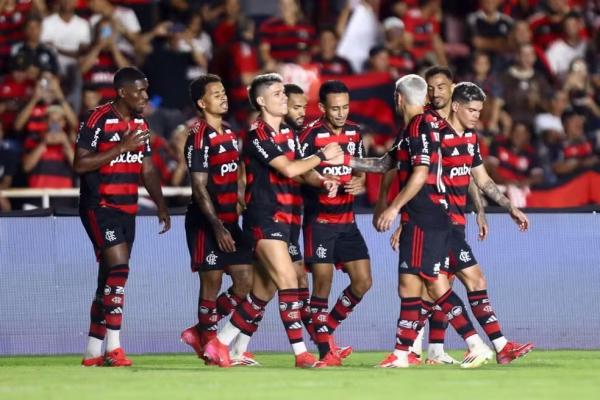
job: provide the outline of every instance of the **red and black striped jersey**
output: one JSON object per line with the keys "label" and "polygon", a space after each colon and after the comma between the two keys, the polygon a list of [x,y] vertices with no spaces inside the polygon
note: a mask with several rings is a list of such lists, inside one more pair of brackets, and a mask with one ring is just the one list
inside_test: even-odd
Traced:
{"label": "red and black striped jersey", "polygon": [[302,201],[299,183],[281,174],[269,165],[272,160],[284,154],[289,160],[295,160],[297,153],[297,141],[293,132],[287,125],[282,124],[278,132],[259,118],[250,128],[244,146],[244,159],[246,170],[246,186],[245,199],[247,207],[246,215],[260,217],[264,216],[276,222],[287,224],[301,224],[301,216],[299,212]]}
{"label": "red and black striped jersey", "polygon": [[570,141],[568,140],[564,142],[561,151],[559,155],[559,159],[563,160],[572,159],[584,159],[593,155],[594,153],[594,148],[592,144],[589,140],[583,138],[580,140],[574,140]]}
{"label": "red and black striped jersey", "polygon": [[[219,219],[225,223],[235,223],[238,219],[236,208],[238,199],[238,172],[240,156],[238,146],[238,138],[227,126],[223,126],[223,132],[219,133],[204,120],[200,119],[189,131],[189,135],[184,148],[185,156],[190,174],[199,172],[208,174],[207,190]],[[199,207],[192,198],[190,207],[200,211]]]}
{"label": "red and black striped jersey", "polygon": [[435,16],[432,16],[425,18],[419,8],[412,8],[407,11],[402,18],[405,25],[405,31],[410,33],[413,38],[413,45],[410,51],[416,60],[420,60],[429,52],[433,50],[433,37],[441,32],[441,26],[439,17]]}
{"label": "red and black striped jersey", "polygon": [[[87,209],[100,206],[114,208],[129,214],[137,213],[138,187],[144,158],[151,156],[151,149],[149,139],[144,145],[139,147],[137,152],[127,152],[121,154],[95,171],[84,173],[81,177],[80,200],[80,208]],[[124,133],[129,129],[131,133],[148,129],[147,123],[141,116],[125,121],[115,109],[113,103],[107,103],[92,110],[81,124],[77,140],[77,147],[93,152],[107,152],[121,141]]]}
{"label": "red and black striped jersey", "polygon": [[[316,153],[330,143],[338,143],[346,155],[360,158],[364,157],[363,144],[359,125],[349,121],[343,126],[340,134],[335,134],[327,126],[323,117],[309,124],[299,137],[299,151],[301,156],[306,157]],[[319,188],[304,186],[303,190],[305,201],[305,220],[315,220],[320,223],[343,224],[355,223],[355,217],[353,208],[354,200],[354,195],[348,193],[340,186],[337,195],[332,198],[328,197],[327,193]],[[351,167],[344,165],[333,166],[322,163],[315,169],[322,175],[333,175],[339,177],[341,185],[350,181],[353,171]]]}
{"label": "red and black striped jersey", "polygon": [[452,223],[460,225],[466,225],[465,214],[467,200],[468,188],[471,177],[471,168],[479,166],[483,163],[480,151],[478,136],[475,131],[467,130],[460,136],[448,123],[442,122],[440,128],[443,174],[443,182],[446,188],[449,208],[449,212]]}
{"label": "red and black striped jersey", "polygon": [[539,164],[538,158],[533,147],[529,146],[519,150],[515,149],[507,139],[494,141],[490,149],[490,154],[487,160],[496,165],[496,171],[500,177],[507,181],[521,181],[530,177],[534,172],[539,173],[543,172]]}
{"label": "red and black striped jersey", "polygon": [[11,49],[13,45],[24,40],[25,36],[25,33],[23,28],[25,21],[32,9],[32,0],[17,0],[12,10],[8,11],[4,9],[0,12],[0,72],[4,69],[11,53]]}
{"label": "red and black striped jersey", "polygon": [[[73,188],[73,171],[70,162],[65,155],[62,143],[55,145],[47,145],[38,162],[34,168],[27,175],[28,187],[33,188]],[[42,134],[31,134],[25,141],[24,145],[25,153],[31,152],[43,141],[45,135],[52,135],[52,133],[46,133]]]}
{"label": "red and black striped jersey", "polygon": [[396,163],[400,190],[406,184],[415,167],[420,166],[427,166],[429,170],[427,180],[417,195],[410,200],[403,209],[401,217],[402,222],[412,221],[423,227],[444,227],[448,225],[447,201],[446,192],[442,176],[441,154],[439,126],[442,121],[426,112],[413,117],[405,129],[401,132],[389,153]]}
{"label": "red and black striped jersey", "polygon": [[109,51],[102,51],[98,56],[97,60],[90,70],[83,75],[83,80],[86,87],[98,92],[102,97],[101,103],[109,101],[115,98],[116,94],[113,84],[114,75],[118,68],[115,59]]}
{"label": "red and black striped jersey", "polygon": [[272,18],[262,23],[259,30],[260,42],[269,44],[271,57],[280,62],[294,62],[299,54],[303,51],[309,51],[316,41],[314,28],[309,25],[301,23],[291,26],[286,24],[282,19]]}

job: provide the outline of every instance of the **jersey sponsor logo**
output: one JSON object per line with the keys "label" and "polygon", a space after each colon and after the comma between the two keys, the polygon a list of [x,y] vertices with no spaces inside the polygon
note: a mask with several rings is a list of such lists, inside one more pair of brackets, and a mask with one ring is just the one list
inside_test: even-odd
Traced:
{"label": "jersey sponsor logo", "polygon": [[453,167],[450,171],[450,177],[451,179],[457,176],[462,176],[469,175],[471,167],[470,167],[465,164],[461,166],[457,167]]}
{"label": "jersey sponsor logo", "polygon": [[209,148],[210,147],[206,146],[204,147],[203,162],[203,166],[204,168],[208,168],[209,149]]}
{"label": "jersey sponsor logo", "polygon": [[137,153],[133,153],[129,152],[121,154],[111,161],[109,165],[112,166],[115,164],[120,163],[140,163],[140,165],[143,161],[144,156],[142,152],[140,151]]}
{"label": "jersey sponsor logo", "polygon": [[317,138],[326,138],[330,137],[330,133],[328,132],[324,132],[326,133],[319,133],[317,134]]}
{"label": "jersey sponsor logo", "polygon": [[110,242],[112,242],[117,239],[114,230],[106,230],[105,233],[105,239]]}
{"label": "jersey sponsor logo", "polygon": [[398,326],[401,330],[402,328],[406,329],[416,329],[418,325],[418,321],[414,321],[402,319],[398,322]]}
{"label": "jersey sponsor logo", "polygon": [[206,261],[208,265],[212,265],[212,266],[216,265],[216,264],[218,257],[218,256],[213,253],[215,252],[212,252],[206,256]]}
{"label": "jersey sponsor logo", "polygon": [[186,157],[189,169],[190,168],[192,167],[192,155],[194,147],[193,143],[192,145],[189,145],[187,150],[186,153]]}
{"label": "jersey sponsor logo", "polygon": [[266,159],[270,158],[269,157],[268,154],[260,144],[260,142],[259,140],[255,138],[252,142],[255,146],[258,152]]}
{"label": "jersey sponsor logo", "polygon": [[304,144],[298,147],[300,155],[303,157],[305,157],[307,148],[308,148],[308,143],[304,143]]}
{"label": "jersey sponsor logo", "polygon": [[121,139],[118,133],[115,133],[109,140],[109,142],[120,142]]}
{"label": "jersey sponsor logo", "polygon": [[458,149],[459,148],[454,148],[453,153],[452,151],[451,156],[456,156],[460,155],[460,153]]}
{"label": "jersey sponsor logo", "polygon": [[219,154],[226,152],[226,150],[224,146],[222,145],[220,145],[219,148]]}
{"label": "jersey sponsor logo", "polygon": [[472,257],[471,259],[470,253],[467,250],[461,249],[459,257],[460,260],[465,263],[471,261]]}
{"label": "jersey sponsor logo", "polygon": [[352,168],[348,166],[342,165],[338,165],[340,166],[328,166],[323,168],[323,174],[326,175],[342,176],[351,174],[352,172]]}
{"label": "jersey sponsor logo", "polygon": [[287,141],[288,146],[291,151],[295,151],[296,145],[294,139],[289,138]]}
{"label": "jersey sponsor logo", "polygon": [[351,136],[356,135],[356,131],[354,130],[350,130],[345,132],[347,134],[345,135]]}
{"label": "jersey sponsor logo", "polygon": [[353,142],[349,142],[347,146],[347,149],[350,154],[350,155],[354,156],[354,155],[356,151],[356,144]]}
{"label": "jersey sponsor logo", "polygon": [[119,119],[117,118],[106,119],[106,124],[115,124],[119,123]]}
{"label": "jersey sponsor logo", "polygon": [[429,146],[428,148],[429,143],[428,139],[424,136],[422,136],[422,140],[423,146],[422,151],[424,154],[428,154],[429,152]]}
{"label": "jersey sponsor logo", "polygon": [[327,253],[327,249],[325,248],[321,245],[319,245],[316,250],[316,252],[315,252],[317,257],[322,259],[326,258]]}
{"label": "jersey sponsor logo", "polygon": [[97,128],[94,133],[93,139],[91,143],[91,146],[95,148],[97,145],[99,137],[101,130],[101,128]]}

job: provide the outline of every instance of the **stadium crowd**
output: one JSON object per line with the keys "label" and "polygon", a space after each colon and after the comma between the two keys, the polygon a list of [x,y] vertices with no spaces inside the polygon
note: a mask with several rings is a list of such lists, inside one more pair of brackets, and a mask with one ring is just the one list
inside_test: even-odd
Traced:
{"label": "stadium crowd", "polygon": [[[118,68],[135,64],[148,76],[150,100],[144,112],[151,130],[152,159],[160,173],[163,186],[189,185],[183,151],[188,129],[196,117],[188,96],[188,84],[203,73],[212,72],[222,77],[230,101],[229,123],[240,135],[256,116],[247,99],[246,87],[258,73],[277,71],[288,80],[306,87],[306,80],[315,70],[318,77],[347,76],[372,73],[388,74],[390,83],[408,73],[419,73],[431,65],[448,65],[456,75],[455,81],[467,80],[479,84],[488,95],[479,128],[486,167],[496,182],[506,185],[515,197],[526,192],[531,185],[556,182],[565,177],[599,165],[600,145],[600,0],[478,0],[454,1],[428,0],[298,0],[0,0],[0,187],[67,188],[79,186],[73,169],[74,145],[79,123],[87,111],[114,97],[113,77]],[[371,156],[383,154],[395,138],[364,125],[366,152]],[[0,197],[0,210],[11,210],[11,202]]]}

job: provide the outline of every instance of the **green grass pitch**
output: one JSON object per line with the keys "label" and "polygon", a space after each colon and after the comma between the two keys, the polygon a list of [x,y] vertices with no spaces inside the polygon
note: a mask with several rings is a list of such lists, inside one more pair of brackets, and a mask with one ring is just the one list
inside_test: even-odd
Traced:
{"label": "green grass pitch", "polygon": [[0,399],[50,399],[71,400],[99,399],[106,400],[129,399],[159,399],[164,400],[187,399],[235,399],[320,400],[379,399],[402,400],[435,399],[487,400],[554,399],[576,400],[600,398],[600,351],[534,351],[525,358],[505,367],[493,363],[476,370],[462,370],[455,366],[422,366],[406,370],[394,369],[388,370],[374,369],[374,365],[384,357],[385,353],[356,353],[346,360],[344,367],[318,370],[299,370],[293,368],[293,357],[289,354],[262,353],[256,356],[262,367],[237,367],[226,369],[205,366],[191,354],[143,355],[131,355],[135,365],[130,368],[84,368],[79,366],[80,356],[0,357]]}

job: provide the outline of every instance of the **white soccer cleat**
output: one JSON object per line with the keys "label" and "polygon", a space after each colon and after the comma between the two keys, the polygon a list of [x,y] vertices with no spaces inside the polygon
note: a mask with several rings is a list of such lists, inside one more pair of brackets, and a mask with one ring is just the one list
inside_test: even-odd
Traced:
{"label": "white soccer cleat", "polygon": [[239,355],[231,355],[231,366],[260,366],[260,362],[256,361],[255,357],[252,353],[248,352],[244,352],[243,354]]}
{"label": "white soccer cleat", "polygon": [[487,345],[482,345],[474,348],[466,354],[460,366],[462,368],[469,369],[473,368],[477,368],[487,363],[494,358],[494,353]]}
{"label": "white soccer cleat", "polygon": [[427,365],[456,365],[461,364],[460,362],[452,357],[451,357],[448,353],[445,352],[438,354],[429,354],[427,359],[426,362]]}

